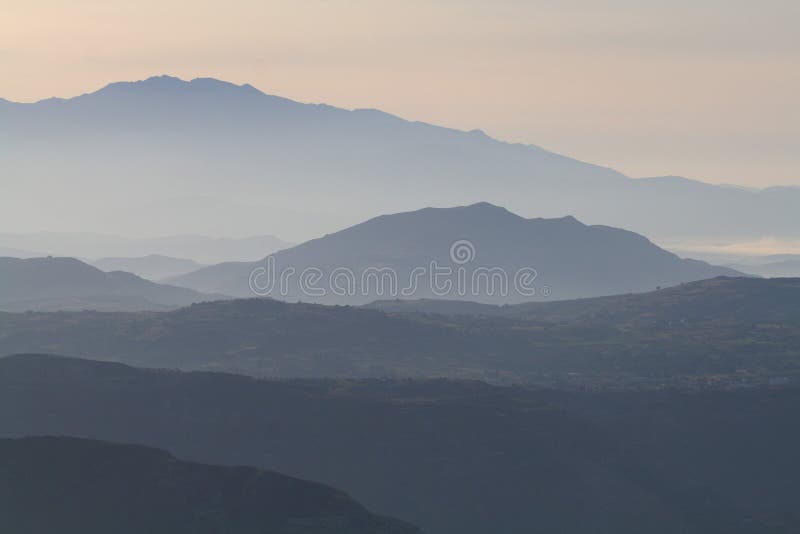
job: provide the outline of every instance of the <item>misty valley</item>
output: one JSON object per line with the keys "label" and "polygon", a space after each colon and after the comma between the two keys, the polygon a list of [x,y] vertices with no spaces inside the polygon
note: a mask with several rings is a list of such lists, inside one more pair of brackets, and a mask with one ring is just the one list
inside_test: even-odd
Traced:
{"label": "misty valley", "polygon": [[797,115],[800,11],[794,2],[521,2],[285,2],[90,1],[26,2],[3,6],[0,24],[0,160],[0,534],[800,534],[800,152]]}

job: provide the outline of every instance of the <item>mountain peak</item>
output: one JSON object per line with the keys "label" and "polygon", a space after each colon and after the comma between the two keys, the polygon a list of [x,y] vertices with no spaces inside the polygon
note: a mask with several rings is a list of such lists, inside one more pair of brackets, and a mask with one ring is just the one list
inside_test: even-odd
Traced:
{"label": "mountain peak", "polygon": [[238,85],[210,77],[199,77],[188,81],[174,76],[164,74],[136,81],[114,82],[91,94],[96,95],[112,95],[142,93],[197,93],[214,94],[233,93],[255,95],[263,95],[264,93],[249,84]]}
{"label": "mountain peak", "polygon": [[556,219],[564,223],[573,225],[582,226],[586,226],[582,222],[575,217],[571,215],[567,215],[560,218]]}
{"label": "mountain peak", "polygon": [[450,209],[461,210],[473,213],[493,214],[505,216],[512,216],[518,219],[519,215],[513,213],[506,208],[484,201],[471,204]]}
{"label": "mountain peak", "polygon": [[[132,82],[128,82],[127,83],[140,84],[151,84],[174,85],[180,85],[188,83],[188,82],[181,79],[181,78],[165,74],[148,77],[144,80]],[[126,83],[126,82],[117,82],[120,83]]]}
{"label": "mountain peak", "polygon": [[488,209],[508,211],[504,208],[485,201],[480,201],[482,202],[478,202],[465,206],[465,207],[469,209]]}
{"label": "mountain peak", "polygon": [[544,222],[555,225],[587,226],[572,215],[567,215],[562,217],[542,218],[536,218],[526,219],[504,207],[496,205],[485,201],[481,201],[473,204],[451,208],[443,208],[444,211],[461,211],[469,214],[499,218],[506,218],[518,220],[523,220]]}
{"label": "mountain peak", "polygon": [[421,216],[430,224],[434,221],[447,221],[451,222],[459,221],[465,224],[496,224],[506,221],[525,221],[523,218],[503,207],[483,201],[467,205],[448,207],[429,207],[413,211],[381,216],[375,219],[395,220],[400,219],[410,220],[417,219]]}

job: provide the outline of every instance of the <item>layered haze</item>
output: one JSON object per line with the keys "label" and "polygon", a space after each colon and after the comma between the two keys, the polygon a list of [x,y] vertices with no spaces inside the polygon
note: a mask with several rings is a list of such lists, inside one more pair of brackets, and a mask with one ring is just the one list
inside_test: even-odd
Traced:
{"label": "layered haze", "polygon": [[0,533],[424,534],[787,534],[800,532],[796,411],[800,393],[800,1],[727,2],[723,0],[493,0],[228,0],[10,0],[0,3],[0,459]]}
{"label": "layered haze", "polygon": [[51,99],[32,104],[0,103],[0,138],[3,143],[4,180],[13,185],[0,200],[0,224],[21,231],[51,230],[94,231],[98,228],[126,235],[150,236],[189,233],[217,236],[273,234],[298,242],[383,213],[411,210],[423,205],[454,206],[486,201],[502,205],[526,217],[561,217],[571,214],[590,224],[606,224],[636,231],[656,240],[674,243],[709,240],[753,241],[765,238],[800,240],[797,207],[800,203],[800,189],[791,187],[748,189],[713,185],[678,177],[632,179],[614,170],[556,154],[535,146],[499,142],[478,129],[467,132],[410,121],[373,109],[348,110],[325,105],[305,104],[262,92],[251,85],[237,85],[209,78],[184,81],[167,75],[136,82],[114,83],[100,90],[71,99]]}

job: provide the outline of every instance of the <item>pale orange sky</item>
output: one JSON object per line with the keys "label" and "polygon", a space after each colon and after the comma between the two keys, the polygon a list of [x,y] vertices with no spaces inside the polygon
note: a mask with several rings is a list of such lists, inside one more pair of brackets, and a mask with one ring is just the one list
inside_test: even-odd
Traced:
{"label": "pale orange sky", "polygon": [[323,102],[344,107],[376,107],[408,118],[464,129],[480,128],[498,139],[535,144],[586,161],[611,166],[632,176],[676,174],[712,182],[759,186],[800,183],[800,3],[795,0],[605,0],[440,0],[436,1],[332,0],[244,0],[221,2],[202,0],[0,0],[0,98],[26,102],[53,96],[69,97],[96,89],[112,81],[134,80],[165,73],[187,78],[210,76],[238,83],[250,83],[266,92],[308,102]]}

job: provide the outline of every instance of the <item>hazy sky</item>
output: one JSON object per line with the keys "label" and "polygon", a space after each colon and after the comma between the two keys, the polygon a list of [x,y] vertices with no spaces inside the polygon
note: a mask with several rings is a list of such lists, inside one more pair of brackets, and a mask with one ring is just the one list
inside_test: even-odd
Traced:
{"label": "hazy sky", "polygon": [[0,0],[0,97],[17,101],[31,101],[51,96],[73,96],[119,80],[134,80],[165,73],[187,78],[211,76],[239,83],[249,82],[266,92],[310,102],[324,102],[345,107],[376,107],[405,117],[465,129],[480,128],[500,139],[534,144],[590,162],[612,166],[632,176],[677,174],[713,182],[760,186],[800,183],[800,4],[799,0],[440,0],[436,1],[332,0]]}

